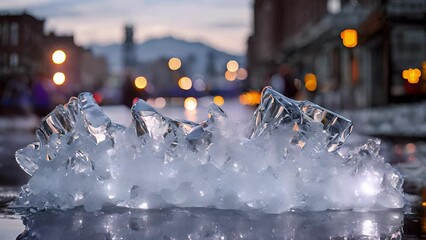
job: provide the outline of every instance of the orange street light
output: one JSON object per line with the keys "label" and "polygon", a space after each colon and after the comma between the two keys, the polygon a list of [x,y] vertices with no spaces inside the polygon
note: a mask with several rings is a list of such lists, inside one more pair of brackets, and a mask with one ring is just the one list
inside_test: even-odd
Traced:
{"label": "orange street light", "polygon": [[187,110],[191,111],[196,109],[197,107],[197,99],[193,97],[189,97],[184,100],[184,108]]}
{"label": "orange street light", "polygon": [[189,90],[192,86],[192,80],[188,77],[183,77],[178,80],[178,85],[181,89],[185,90]]}
{"label": "orange street light", "polygon": [[358,34],[356,30],[354,29],[346,29],[341,32],[340,36],[343,42],[343,44],[345,47],[352,48],[356,46],[357,46],[358,38]]}
{"label": "orange street light", "polygon": [[305,87],[307,90],[312,92],[316,90],[317,88],[317,79],[315,74],[311,73],[307,73],[304,78],[305,86]]}
{"label": "orange street light", "polygon": [[168,65],[171,70],[178,70],[181,66],[181,60],[179,58],[173,57],[175,58],[171,58],[168,62]]}
{"label": "orange street light", "polygon": [[225,74],[225,79],[229,81],[234,81],[236,79],[237,75],[237,74],[236,72],[226,71]]}
{"label": "orange street light", "polygon": [[219,95],[217,97],[216,95],[213,99],[213,101],[216,105],[221,106],[225,103],[225,101],[223,97]]}
{"label": "orange street light", "polygon": [[135,84],[136,88],[140,89],[144,89],[147,85],[147,79],[144,77],[142,76],[138,76],[140,77],[135,78],[134,83]]}
{"label": "orange street light", "polygon": [[66,58],[66,53],[62,50],[55,50],[52,55],[52,59],[53,63],[57,64],[61,64],[65,62]]}
{"label": "orange street light", "polygon": [[56,72],[53,76],[52,81],[53,79],[54,84],[59,85],[57,86],[63,85],[66,79],[65,74],[61,72]]}
{"label": "orange street light", "polygon": [[402,73],[402,77],[408,81],[409,83],[414,84],[418,83],[421,75],[421,71],[419,69],[415,68],[414,69],[410,68],[408,70],[404,70]]}
{"label": "orange street light", "polygon": [[234,60],[230,60],[229,62],[228,60],[226,67],[227,65],[227,70],[230,72],[236,72],[238,70],[239,66],[238,62]]}
{"label": "orange street light", "polygon": [[316,90],[317,88],[317,82],[315,81],[309,81],[305,83],[305,87],[307,90],[312,92]]}
{"label": "orange street light", "polygon": [[241,104],[246,105],[255,105],[260,104],[261,96],[260,92],[254,91],[250,91],[245,93],[244,93],[240,95],[239,100]]}

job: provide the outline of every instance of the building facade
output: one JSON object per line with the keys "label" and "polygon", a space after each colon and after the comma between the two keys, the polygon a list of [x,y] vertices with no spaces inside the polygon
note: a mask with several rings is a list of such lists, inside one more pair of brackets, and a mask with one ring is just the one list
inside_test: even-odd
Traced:
{"label": "building facade", "polygon": [[[380,106],[400,102],[420,100],[426,98],[426,49],[426,2],[421,0],[376,0],[342,1],[336,0],[312,1],[318,4],[314,6],[304,2],[306,9],[294,1],[284,1],[264,0],[255,2],[255,23],[253,35],[249,38],[249,51],[250,83],[252,88],[258,89],[266,83],[266,79],[274,73],[279,65],[283,63],[288,64],[293,68],[295,77],[301,80],[302,86],[304,77],[308,73],[315,74],[317,81],[317,88],[311,92],[302,87],[300,91],[305,93],[305,96],[331,108],[356,108]],[[355,29],[358,34],[357,45],[351,48],[345,47],[342,43],[341,32],[346,29]],[[265,29],[270,23],[262,23],[273,19],[265,20],[267,9],[273,9],[277,15],[282,15],[283,23],[269,29]],[[411,68],[423,71],[417,83],[403,79],[402,72]]]}
{"label": "building facade", "polygon": [[[93,91],[99,88],[108,76],[108,68],[105,58],[94,56],[91,51],[75,44],[73,35],[57,35],[53,33],[44,34],[44,21],[25,12],[21,13],[0,13],[0,113],[17,108],[17,112],[22,112],[23,107],[27,113],[32,109],[44,108],[46,111],[55,105],[64,102],[71,96],[83,91]],[[62,62],[56,64],[53,58],[53,53],[57,50],[61,51],[65,57]],[[54,77],[55,73],[61,73],[62,81],[55,81]]]}
{"label": "building facade", "polygon": [[42,65],[39,59],[41,59],[43,55],[44,22],[44,20],[36,18],[24,12],[21,14],[0,14],[0,76],[5,77],[14,75],[27,73],[34,74],[41,70]]}

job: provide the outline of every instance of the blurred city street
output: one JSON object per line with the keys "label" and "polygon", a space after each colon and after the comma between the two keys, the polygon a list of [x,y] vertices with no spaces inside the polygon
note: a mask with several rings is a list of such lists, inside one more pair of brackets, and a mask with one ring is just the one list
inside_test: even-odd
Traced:
{"label": "blurred city street", "polygon": [[[97,237],[114,240],[113,233],[131,238],[150,237],[182,236],[192,239],[221,237],[230,239],[265,238],[308,238],[317,233],[325,238],[358,238],[423,239],[426,235],[426,0],[224,0],[178,1],[91,1],[19,0],[0,2],[0,239],[31,239],[41,233],[53,236],[68,223],[79,229],[70,239]],[[126,127],[136,125],[131,109],[141,99],[165,117],[199,123],[209,118],[209,106],[213,103],[224,110],[230,121],[240,126],[248,126],[258,105],[266,109],[272,105],[269,99],[261,101],[261,91],[270,85],[277,93],[300,102],[309,101],[319,106],[312,113],[305,105],[300,105],[306,116],[292,127],[292,131],[299,132],[305,122],[315,122],[324,127],[323,132],[334,132],[327,125],[337,124],[338,146],[345,142],[336,154],[348,161],[357,152],[367,159],[360,149],[370,138],[381,142],[379,160],[398,170],[404,179],[405,207],[395,211],[352,213],[327,211],[323,213],[285,213],[274,216],[226,211],[187,209],[124,212],[114,209],[95,216],[79,209],[57,214],[51,212],[36,214],[22,213],[8,208],[30,178],[16,162],[15,151],[41,139],[36,137],[36,130],[41,127],[45,138],[63,133],[56,121],[67,131],[71,128],[63,118],[63,105],[68,110],[68,101],[77,101],[79,94],[89,92],[94,97],[91,107],[99,105],[112,122]],[[288,113],[294,121],[298,116],[284,107],[276,107],[268,116],[255,116],[275,131],[289,119],[271,123],[276,117]],[[353,130],[347,141],[345,131],[350,132],[352,128],[325,117],[324,110],[342,115],[336,118],[344,123],[353,122]],[[44,226],[48,220],[54,222],[53,231],[45,231]],[[334,217],[342,221],[319,225],[315,221],[323,222]],[[306,142],[291,138],[291,144],[303,147]],[[285,224],[295,235],[289,235],[278,228]],[[98,226],[99,234],[94,236],[88,223]],[[199,220],[199,231],[192,230],[190,223]],[[222,222],[237,225],[231,232]],[[64,166],[72,165],[75,158],[68,158]],[[160,143],[166,142],[166,135],[174,130],[168,129]],[[210,145],[212,140],[200,139],[196,140]],[[288,148],[277,150],[286,156]],[[57,156],[46,153],[48,161]],[[51,119],[39,125],[52,112]],[[81,148],[75,154],[85,157]],[[270,221],[271,226],[263,225],[262,221]],[[105,230],[98,222],[113,229]],[[98,133],[91,126],[86,131]],[[81,136],[70,137],[72,143]],[[268,165],[266,158],[257,160]],[[265,130],[260,126],[259,135]],[[388,183],[383,180],[382,187]],[[31,159],[25,163],[31,165]]]}

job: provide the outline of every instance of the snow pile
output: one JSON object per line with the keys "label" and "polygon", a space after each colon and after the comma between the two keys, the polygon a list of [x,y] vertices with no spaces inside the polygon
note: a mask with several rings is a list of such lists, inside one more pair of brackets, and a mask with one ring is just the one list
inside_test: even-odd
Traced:
{"label": "snow pile", "polygon": [[299,102],[289,99],[267,87],[262,94],[262,100],[249,126],[244,126],[228,121],[226,114],[217,106],[212,103],[206,121],[199,123],[174,120],[161,115],[141,99],[132,108],[133,122],[128,128],[111,122],[89,93],[81,93],[78,98],[73,97],[65,106],[60,105],[42,120],[36,132],[39,142],[31,144],[16,152],[17,163],[32,177],[14,204],[42,209],[51,208],[67,209],[82,206],[90,212],[113,205],[145,209],[173,206],[182,207],[210,207],[222,209],[256,209],[270,213],[278,213],[295,209],[322,211],[327,209],[352,210],[372,210],[403,207],[402,179],[399,173],[383,160],[378,154],[380,142],[376,140],[371,140],[345,157],[336,152],[352,131],[352,122],[328,110],[309,102]]}

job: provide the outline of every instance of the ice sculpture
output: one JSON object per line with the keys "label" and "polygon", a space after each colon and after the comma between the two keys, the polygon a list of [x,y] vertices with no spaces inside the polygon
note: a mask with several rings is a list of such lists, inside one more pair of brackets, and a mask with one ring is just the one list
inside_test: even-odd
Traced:
{"label": "ice sculpture", "polygon": [[32,176],[15,202],[15,206],[28,206],[38,209],[55,208],[66,209],[82,206],[89,211],[95,211],[111,205],[145,209],[168,207],[209,207],[221,209],[254,209],[269,213],[278,213],[296,209],[318,211],[330,209],[343,210],[374,210],[403,207],[402,179],[399,173],[378,155],[380,141],[371,140],[345,157],[336,152],[351,132],[352,123],[343,117],[308,101],[300,102],[289,99],[268,87],[263,90],[261,103],[248,127],[249,134],[238,124],[228,120],[225,112],[213,103],[210,107],[207,120],[200,123],[170,119],[162,115],[141,99],[132,107],[133,123],[128,128],[111,122],[89,93],[82,93],[77,98],[73,97],[67,104],[59,106],[42,120],[36,132],[39,142],[31,144],[16,152],[16,159],[24,171]]}

